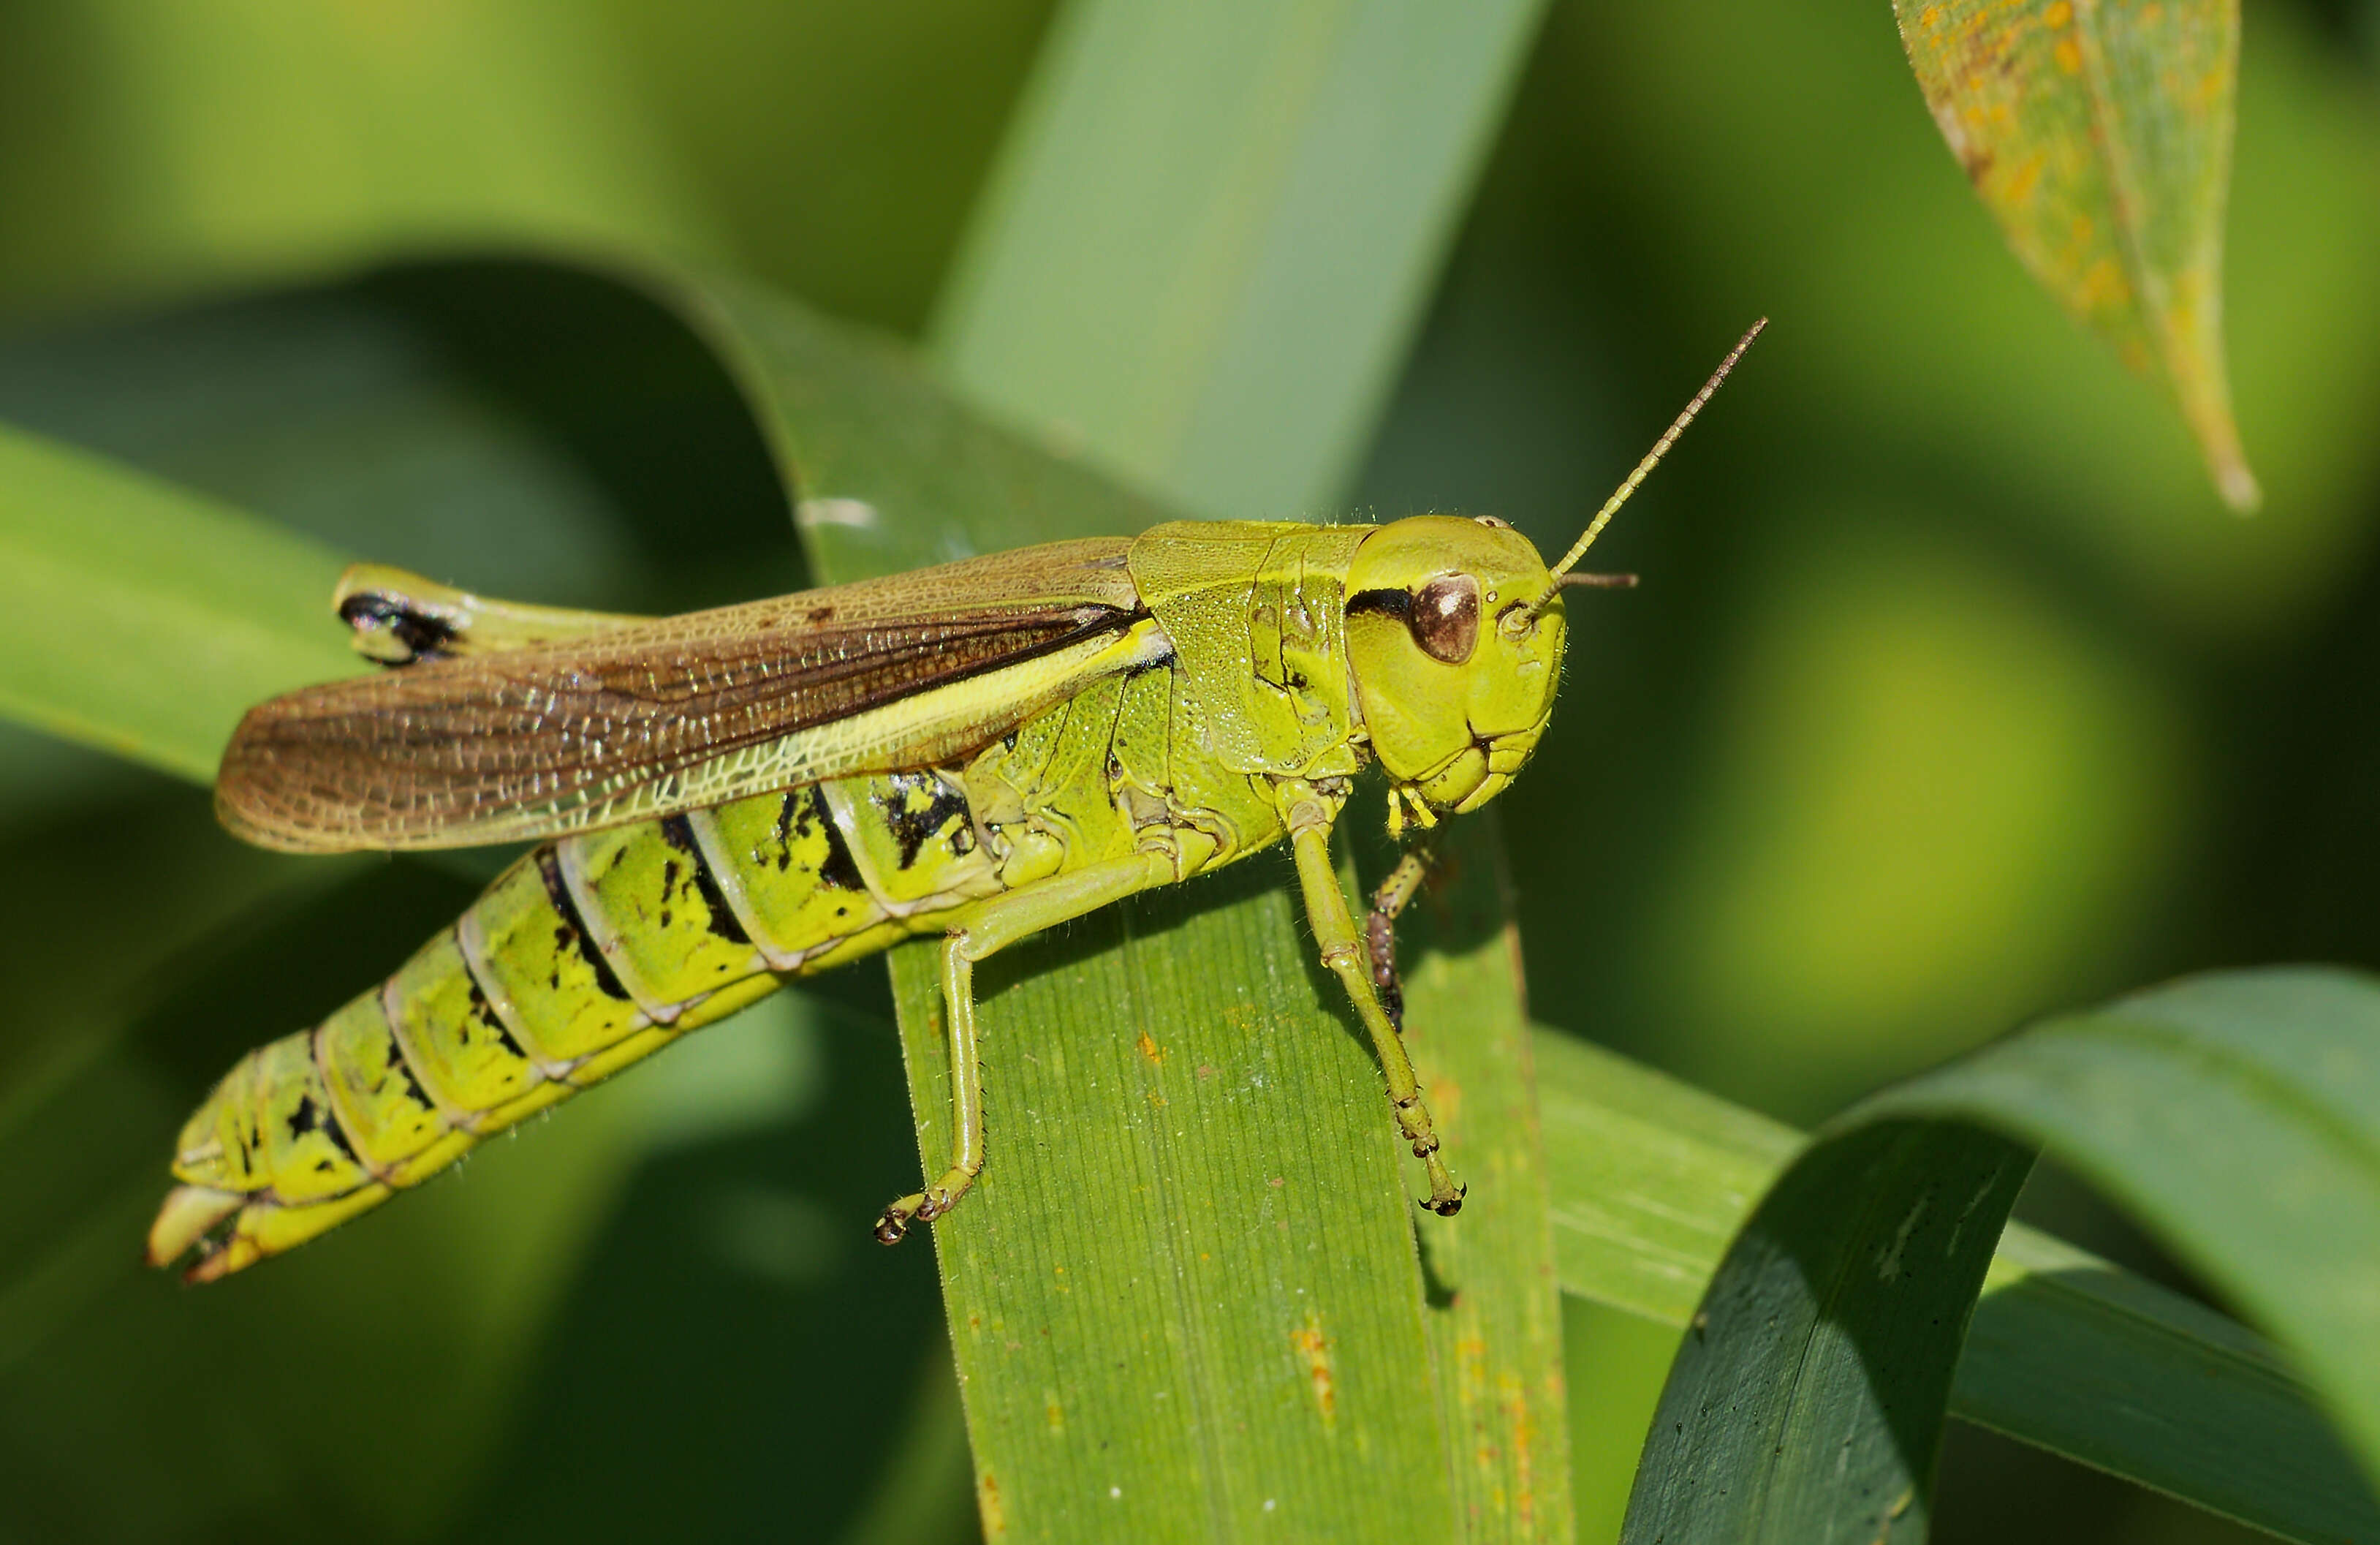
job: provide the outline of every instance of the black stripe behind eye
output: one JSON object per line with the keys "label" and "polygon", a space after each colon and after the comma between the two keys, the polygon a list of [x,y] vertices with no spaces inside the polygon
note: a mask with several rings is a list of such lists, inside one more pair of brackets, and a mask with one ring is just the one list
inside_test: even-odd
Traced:
{"label": "black stripe behind eye", "polygon": [[1348,598],[1345,606],[1345,614],[1352,615],[1367,613],[1378,613],[1402,620],[1409,616],[1412,606],[1412,595],[1402,589],[1376,589],[1357,592]]}

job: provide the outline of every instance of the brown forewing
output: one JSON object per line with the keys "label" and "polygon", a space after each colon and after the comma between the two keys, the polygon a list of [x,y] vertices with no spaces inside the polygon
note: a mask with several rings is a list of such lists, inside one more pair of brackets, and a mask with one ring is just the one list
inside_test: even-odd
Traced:
{"label": "brown forewing", "polygon": [[874,580],[639,624],[558,643],[425,663],[304,689],[251,709],[232,737],[218,777],[217,809],[236,833],[270,846],[301,849],[431,847],[535,837],[579,825],[567,815],[735,752],[1130,626],[1140,607],[1125,567],[1126,538],[1054,543]]}

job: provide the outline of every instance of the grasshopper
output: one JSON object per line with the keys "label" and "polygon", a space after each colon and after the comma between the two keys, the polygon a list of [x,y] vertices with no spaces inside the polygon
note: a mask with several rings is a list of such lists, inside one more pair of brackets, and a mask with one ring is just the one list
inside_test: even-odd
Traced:
{"label": "grasshopper", "polygon": [[147,1239],[153,1265],[190,1256],[189,1281],[214,1280],[309,1240],[450,1165],[480,1141],[777,988],[918,935],[941,935],[954,1134],[946,1172],[883,1210],[874,1234],[888,1246],[960,1202],[986,1162],[973,967],[999,950],[1117,901],[1287,842],[1323,964],[1342,983],[1379,1058],[1399,1133],[1426,1168],[1431,1210],[1451,1216],[1463,1203],[1401,1039],[1391,926],[1424,875],[1419,851],[1398,864],[1359,932],[1330,858],[1330,833],[1367,763],[1385,771],[1391,837],[1485,805],[1523,768],[1548,724],[1563,661],[1566,587],[1633,581],[1572,571],[1599,533],[1716,391],[1766,322],[1748,332],[1557,565],[1500,519],[1426,515],[1378,526],[1172,521],[1132,538],[1070,541],[678,617],[650,619],[491,601],[380,566],[350,568],[334,597],[359,651],[391,670],[294,692],[249,711],[225,750],[216,812],[239,837],[281,851],[407,850],[523,841],[540,843],[391,976],[312,1027],[248,1053],[180,1132],[169,1193]]}

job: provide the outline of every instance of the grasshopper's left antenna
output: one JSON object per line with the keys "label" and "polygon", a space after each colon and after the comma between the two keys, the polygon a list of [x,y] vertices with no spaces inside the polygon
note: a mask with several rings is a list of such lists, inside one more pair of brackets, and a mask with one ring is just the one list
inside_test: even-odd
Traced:
{"label": "grasshopper's left antenna", "polygon": [[1572,585],[1605,585],[1621,581],[1621,577],[1571,575],[1569,571],[1583,557],[1615,514],[1654,468],[1714,395],[1730,372],[1768,323],[1765,316],[1752,325],[1647,454],[1597,513],[1580,539],[1549,572],[1554,583],[1535,609],[1542,609],[1562,587]]}

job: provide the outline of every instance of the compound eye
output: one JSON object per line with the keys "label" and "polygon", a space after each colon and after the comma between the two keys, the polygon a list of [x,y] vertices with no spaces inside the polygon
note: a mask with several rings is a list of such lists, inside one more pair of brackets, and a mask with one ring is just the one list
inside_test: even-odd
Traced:
{"label": "compound eye", "polygon": [[1476,581],[1469,576],[1456,575],[1429,580],[1415,596],[1407,619],[1409,629],[1417,646],[1432,658],[1451,664],[1462,664],[1471,657],[1476,643],[1481,602]]}

